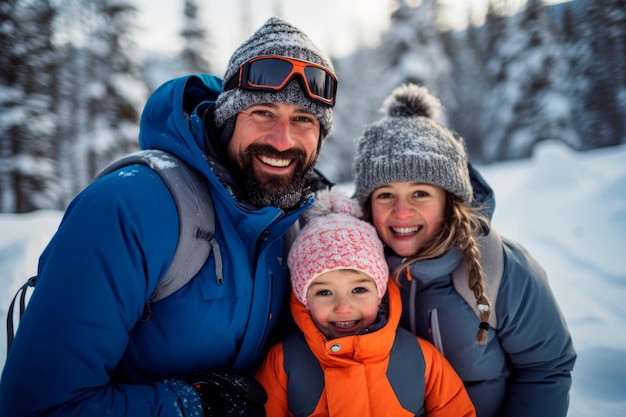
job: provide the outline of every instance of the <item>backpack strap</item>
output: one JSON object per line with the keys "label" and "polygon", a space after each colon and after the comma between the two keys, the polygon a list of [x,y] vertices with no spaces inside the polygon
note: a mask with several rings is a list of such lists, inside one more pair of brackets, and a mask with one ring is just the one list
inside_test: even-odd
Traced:
{"label": "backpack strap", "polygon": [[20,322],[24,313],[26,305],[26,295],[29,287],[35,287],[37,276],[34,276],[30,278],[19,288],[11,302],[7,314],[7,355],[9,351],[13,342],[15,332],[14,329],[14,309],[16,300],[18,296],[20,296],[19,311],[19,318]]}
{"label": "backpack strap", "polygon": [[135,164],[142,164],[148,166],[160,175],[173,197],[178,211],[179,227],[179,238],[175,253],[169,268],[163,277],[159,281],[149,303],[157,302],[169,296],[187,284],[201,269],[212,251],[214,252],[217,282],[223,284],[222,257],[215,235],[215,217],[213,205],[206,181],[200,173],[180,158],[170,153],[156,149],[139,151],[115,161],[98,173],[96,179],[124,167]]}
{"label": "backpack strap", "polygon": [[[496,328],[497,323],[496,308],[497,295],[504,270],[504,260],[502,239],[497,231],[492,227],[487,235],[483,236],[477,240],[481,255],[480,262],[483,271],[485,283],[485,292],[491,304],[491,308],[489,320],[489,324],[492,328]],[[462,262],[452,273],[452,278],[455,289],[473,309],[477,316],[480,316],[476,303],[476,299],[473,292],[468,285],[468,276],[466,270],[466,263]]]}

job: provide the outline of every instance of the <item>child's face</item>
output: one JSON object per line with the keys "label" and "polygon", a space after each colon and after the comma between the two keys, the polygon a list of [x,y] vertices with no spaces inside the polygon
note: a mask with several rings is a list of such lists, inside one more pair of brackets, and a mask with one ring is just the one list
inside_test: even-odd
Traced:
{"label": "child's face", "polygon": [[420,183],[406,182],[395,182],[380,187],[373,191],[371,198],[372,221],[382,241],[398,255],[404,257],[412,256],[424,247],[427,243],[442,227],[446,202],[446,191],[439,187]]}
{"label": "child's face", "polygon": [[326,272],[314,279],[308,289],[306,296],[311,316],[318,327],[329,340],[341,337],[357,334],[375,322],[379,310],[377,287],[372,278],[361,272],[353,270],[343,269]]}

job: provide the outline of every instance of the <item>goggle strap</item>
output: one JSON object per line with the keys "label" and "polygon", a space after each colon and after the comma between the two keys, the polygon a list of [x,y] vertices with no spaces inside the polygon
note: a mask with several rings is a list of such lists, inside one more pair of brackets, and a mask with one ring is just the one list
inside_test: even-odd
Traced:
{"label": "goggle strap", "polygon": [[238,82],[240,71],[239,69],[232,77],[231,77],[225,85],[223,90],[226,91],[237,88],[238,86]]}

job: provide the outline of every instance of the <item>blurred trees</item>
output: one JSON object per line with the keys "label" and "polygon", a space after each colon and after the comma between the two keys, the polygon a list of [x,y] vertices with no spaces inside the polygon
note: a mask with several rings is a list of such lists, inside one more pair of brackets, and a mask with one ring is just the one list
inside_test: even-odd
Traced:
{"label": "blurred trees", "polygon": [[[380,46],[359,49],[349,56],[334,60],[340,83],[335,115],[335,129],[323,145],[318,167],[333,181],[350,182],[354,142],[366,125],[378,119],[383,98],[402,82],[414,82],[425,86],[443,102],[444,110],[441,121],[464,137],[472,161],[483,163],[530,156],[535,143],[548,139],[561,140],[577,151],[626,143],[626,0],[577,0],[547,7],[539,0],[530,0],[513,15],[506,0],[490,0],[484,23],[459,31],[444,30],[440,24],[439,3],[435,0],[388,0],[393,7],[392,24],[380,40]],[[175,76],[196,72],[212,72],[209,34],[199,19],[201,3],[196,0],[180,0],[183,45],[179,54],[165,56],[138,50],[132,42],[137,11],[130,0],[3,0],[0,4],[0,202],[0,212],[26,212],[37,209],[63,209],[106,163],[137,148],[139,116],[148,95],[165,73]],[[271,0],[272,12],[281,15],[283,0]],[[249,33],[250,15],[243,15],[243,27]]]}
{"label": "blurred trees", "polygon": [[535,143],[545,140],[560,140],[577,151],[626,143],[626,0],[576,0],[546,7],[541,0],[528,0],[517,13],[511,13],[508,0],[490,0],[484,24],[459,31],[438,31],[437,6],[432,0],[413,2],[397,0],[390,28],[384,35],[379,48],[361,50],[336,62],[341,92],[335,108],[336,128],[324,145],[319,166],[332,179],[340,182],[351,181],[351,166],[340,161],[352,161],[354,142],[364,126],[380,117],[377,111],[388,91],[403,82],[415,82],[426,87],[443,102],[445,112],[441,121],[464,137],[471,161],[486,163],[530,156]]}

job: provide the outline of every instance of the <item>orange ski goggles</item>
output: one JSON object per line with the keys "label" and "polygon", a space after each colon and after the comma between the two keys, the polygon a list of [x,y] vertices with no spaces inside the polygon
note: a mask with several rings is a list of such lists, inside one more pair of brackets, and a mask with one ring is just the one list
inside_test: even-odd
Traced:
{"label": "orange ski goggles", "polygon": [[239,71],[234,74],[225,85],[224,91],[236,88],[251,91],[266,91],[275,92],[283,90],[295,75],[299,76],[303,90],[310,100],[329,107],[333,107],[335,103],[337,87],[337,79],[334,74],[322,66],[309,62],[281,56],[260,56],[249,60],[240,66]]}

